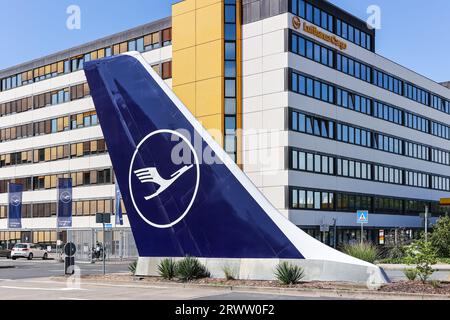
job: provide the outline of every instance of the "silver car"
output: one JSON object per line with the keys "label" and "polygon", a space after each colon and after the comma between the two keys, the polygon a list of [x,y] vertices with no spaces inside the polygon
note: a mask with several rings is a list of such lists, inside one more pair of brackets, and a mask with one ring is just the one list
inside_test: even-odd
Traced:
{"label": "silver car", "polygon": [[34,258],[40,258],[44,260],[48,259],[48,252],[44,249],[39,246],[39,245],[28,243],[17,243],[12,249],[11,254],[11,258],[12,260],[16,260],[18,258],[25,258],[29,260],[31,260]]}

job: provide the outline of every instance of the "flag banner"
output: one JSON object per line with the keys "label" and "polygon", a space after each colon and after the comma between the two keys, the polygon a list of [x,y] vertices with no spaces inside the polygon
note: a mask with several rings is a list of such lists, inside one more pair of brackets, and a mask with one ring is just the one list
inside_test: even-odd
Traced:
{"label": "flag banner", "polygon": [[13,229],[18,229],[22,228],[22,198],[23,186],[20,184],[9,183],[9,190],[8,199],[9,203],[8,210],[8,228]]}
{"label": "flag banner", "polygon": [[122,213],[121,198],[122,200],[121,193],[116,179],[115,188],[115,211],[116,215],[115,216],[115,224],[118,225],[123,225],[123,215]]}
{"label": "flag banner", "polygon": [[57,223],[59,228],[68,228],[72,227],[72,178],[58,178],[58,202]]}

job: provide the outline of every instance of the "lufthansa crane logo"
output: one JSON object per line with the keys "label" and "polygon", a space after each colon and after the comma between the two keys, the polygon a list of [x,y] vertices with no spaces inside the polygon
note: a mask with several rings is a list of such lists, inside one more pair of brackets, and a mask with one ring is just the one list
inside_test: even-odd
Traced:
{"label": "lufthansa crane logo", "polygon": [[[154,227],[163,229],[172,227],[182,221],[189,212],[195,200],[199,186],[200,174],[198,157],[193,146],[185,136],[173,130],[157,130],[146,136],[137,146],[131,161],[129,171],[129,186],[130,196],[135,210],[146,223]],[[193,161],[188,164],[174,164],[172,150],[175,145],[174,136],[177,144],[183,144],[185,151],[191,153],[186,157]]]}
{"label": "lufthansa crane logo", "polygon": [[11,198],[11,202],[10,200],[11,205],[16,207],[20,205],[21,204],[21,200],[19,196],[16,195],[12,195]]}
{"label": "lufthansa crane logo", "polygon": [[70,192],[66,191],[62,191],[64,192],[61,192],[60,197],[61,202],[62,202],[66,204],[70,202],[72,198]]}

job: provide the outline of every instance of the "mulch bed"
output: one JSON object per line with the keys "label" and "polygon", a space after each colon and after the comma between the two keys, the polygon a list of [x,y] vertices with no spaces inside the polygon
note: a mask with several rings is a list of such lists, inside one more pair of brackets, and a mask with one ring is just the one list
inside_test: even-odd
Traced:
{"label": "mulch bed", "polygon": [[382,287],[379,291],[386,292],[391,292],[395,293],[399,292],[406,293],[427,294],[431,294],[450,295],[450,282],[440,282],[433,286],[433,284],[429,282],[424,284],[420,281],[397,281]]}
{"label": "mulch bed", "polygon": [[[361,284],[328,282],[306,282],[288,286],[280,284],[278,281],[265,281],[243,280],[229,280],[221,279],[207,278],[192,281],[188,284],[228,286],[236,286],[268,288],[289,288],[327,290],[350,290],[348,291],[368,290],[366,286]],[[450,296],[450,282],[439,282],[435,287],[430,283],[423,284],[421,281],[398,281],[382,286],[377,292],[421,294],[433,294],[446,295]],[[160,277],[134,277],[128,274],[111,274],[106,276],[92,275],[81,276],[81,278],[86,280],[124,282],[135,282],[152,284],[183,283],[180,281],[169,281],[165,280]]]}

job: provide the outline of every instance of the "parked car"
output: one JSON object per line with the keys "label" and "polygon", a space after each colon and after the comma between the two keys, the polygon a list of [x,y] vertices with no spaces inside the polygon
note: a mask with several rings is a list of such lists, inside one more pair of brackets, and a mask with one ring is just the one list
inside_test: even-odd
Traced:
{"label": "parked car", "polygon": [[0,257],[3,257],[9,259],[11,258],[11,250],[5,247],[1,246],[0,247]]}
{"label": "parked car", "polygon": [[31,260],[34,258],[41,258],[45,261],[48,257],[48,252],[40,246],[35,244],[27,243],[17,243],[12,249],[11,254],[11,258],[12,260],[16,260],[18,258],[25,258],[29,260]]}

